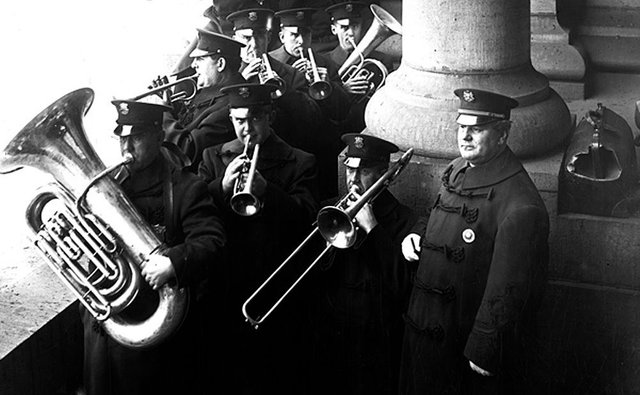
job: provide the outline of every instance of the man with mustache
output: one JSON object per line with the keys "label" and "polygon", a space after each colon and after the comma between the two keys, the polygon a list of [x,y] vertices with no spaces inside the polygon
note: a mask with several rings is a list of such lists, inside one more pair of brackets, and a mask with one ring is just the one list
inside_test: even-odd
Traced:
{"label": "man with mustache", "polygon": [[457,120],[458,126],[457,140],[461,157],[449,164],[442,177],[442,186],[427,220],[420,221],[402,243],[402,251],[408,261],[419,261],[407,314],[400,377],[400,394],[455,394],[462,393],[501,394],[521,393],[519,386],[526,379],[525,348],[530,344],[535,315],[541,296],[547,270],[549,221],[547,211],[538,191],[520,162],[506,144],[511,126],[510,112],[518,104],[514,99],[495,93],[469,88],[454,90],[460,101]]}

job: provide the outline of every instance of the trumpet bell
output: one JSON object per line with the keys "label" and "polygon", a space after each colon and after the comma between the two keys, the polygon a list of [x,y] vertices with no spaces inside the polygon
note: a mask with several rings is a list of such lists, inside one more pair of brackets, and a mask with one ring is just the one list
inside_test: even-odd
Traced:
{"label": "trumpet bell", "polygon": [[233,211],[239,215],[247,217],[255,215],[260,209],[261,203],[259,199],[254,195],[245,191],[240,193],[236,193],[230,200],[230,205]]}
{"label": "trumpet bell", "polygon": [[315,100],[321,100],[325,99],[331,95],[333,88],[329,82],[323,80],[319,80],[310,85],[308,92],[311,97]]}
{"label": "trumpet bell", "polygon": [[328,206],[321,209],[317,216],[317,223],[318,229],[323,238],[334,247],[342,249],[350,248],[355,243],[357,234],[355,225],[352,219],[345,211],[337,207],[332,206]]}

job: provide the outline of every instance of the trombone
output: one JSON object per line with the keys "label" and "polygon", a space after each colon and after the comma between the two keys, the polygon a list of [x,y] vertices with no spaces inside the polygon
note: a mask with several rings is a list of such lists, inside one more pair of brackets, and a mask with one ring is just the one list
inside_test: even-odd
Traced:
{"label": "trombone", "polygon": [[[136,101],[148,96],[158,94],[183,83],[188,84],[191,88],[183,89],[169,96],[169,103],[180,101],[188,102],[195,97],[197,90],[197,74],[193,74],[193,75],[181,78],[169,83],[167,75],[159,80],[164,84],[157,87],[149,89],[149,90],[128,100]],[[189,95],[188,91],[192,91]]]}
{"label": "trombone", "polygon": [[[244,303],[242,307],[242,312],[247,322],[256,329],[265,321],[310,270],[333,248],[345,249],[351,247],[356,242],[357,228],[354,218],[364,205],[371,202],[395,180],[409,162],[413,154],[413,148],[410,148],[363,194],[354,201],[354,197],[358,190],[357,186],[352,187],[346,195],[334,206],[323,207],[318,214],[315,228],[305,239],[286,259],[257,289]],[[286,267],[318,233],[326,241],[324,249],[320,253],[293,282],[269,308],[261,314],[249,313],[249,306],[282,269]],[[348,201],[353,201],[349,206]]]}
{"label": "trombone", "polygon": [[[234,187],[234,193],[230,200],[230,205],[233,211],[242,216],[250,216],[254,215],[260,210],[262,205],[260,200],[251,192],[258,158],[260,145],[256,144],[253,150],[253,154],[250,161],[247,159],[241,168]],[[249,138],[247,138],[242,156],[248,157]]]}
{"label": "trombone", "polygon": [[272,98],[276,99],[282,96],[286,91],[286,82],[274,72],[271,65],[266,53],[263,53],[262,57],[262,61],[258,75],[260,84],[270,84],[275,86],[278,88],[272,94]]}
{"label": "trombone", "polygon": [[[312,81],[310,84],[308,92],[311,97],[315,100],[322,100],[330,96],[333,89],[330,83],[321,77],[319,73],[316,61],[311,48],[308,48],[309,62],[309,67],[312,74]],[[306,60],[304,53],[304,49],[301,47],[299,52],[301,58]]]}

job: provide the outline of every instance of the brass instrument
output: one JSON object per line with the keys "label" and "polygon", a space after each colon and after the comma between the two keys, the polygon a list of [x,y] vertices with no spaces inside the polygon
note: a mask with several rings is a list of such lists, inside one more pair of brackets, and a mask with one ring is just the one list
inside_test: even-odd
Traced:
{"label": "brass instrument", "polygon": [[[234,188],[234,192],[230,200],[230,205],[233,211],[242,216],[252,216],[259,212],[261,208],[261,201],[251,192],[259,154],[260,145],[256,144],[253,149],[253,154],[250,160],[245,160],[235,184]],[[248,158],[249,138],[247,140],[242,156]]]}
{"label": "brass instrument", "polygon": [[272,68],[268,57],[266,53],[263,53],[259,73],[258,73],[260,84],[270,84],[276,86],[277,88],[272,94],[272,98],[276,99],[282,96],[286,91],[286,82],[274,72]]}
{"label": "brass instrument", "polygon": [[[316,62],[311,48],[308,48],[309,62],[309,67],[313,78],[310,84],[308,92],[311,97],[315,100],[321,100],[325,99],[331,95],[333,89],[331,84],[320,76]],[[300,47],[300,56],[302,59],[306,59],[304,55],[304,50]]]}
{"label": "brass instrument", "polygon": [[[178,329],[185,315],[189,302],[187,290],[165,284],[158,292],[158,307],[150,316],[139,321],[125,318],[121,314],[137,297],[141,283],[140,266],[150,254],[163,251],[165,247],[140,215],[119,186],[109,175],[111,171],[132,160],[128,158],[118,165],[106,168],[88,141],[83,128],[83,117],[90,107],[94,96],[92,89],[85,88],[70,93],[56,101],[36,116],[12,139],[0,156],[0,173],[8,173],[29,166],[50,174],[57,181],[41,190],[27,207],[26,219],[33,236],[34,243],[51,268],[115,341],[130,347],[145,347],[160,343]],[[57,201],[64,206],[46,219],[43,213],[46,206]]]}
{"label": "brass instrument", "polygon": [[352,40],[350,41],[354,49],[339,69],[338,73],[343,83],[345,83],[354,78],[359,78],[364,77],[370,82],[367,91],[359,100],[369,97],[378,89],[383,85],[388,74],[387,68],[378,60],[364,58],[373,50],[390,36],[396,34],[402,34],[402,26],[394,17],[382,8],[372,3],[370,6],[374,19],[370,27],[358,45]]}
{"label": "brass instrument", "polygon": [[170,83],[167,75],[161,78],[162,85],[151,88],[147,91],[131,98],[128,100],[136,101],[148,96],[163,93],[169,89],[184,83],[188,85],[189,89],[183,89],[168,96],[168,102],[171,103],[181,101],[187,102],[194,98],[197,92],[197,74],[196,74],[178,79]]}
{"label": "brass instrument", "polygon": [[[323,207],[318,214],[315,228],[305,239],[287,258],[257,289],[243,304],[242,311],[248,323],[257,329],[312,268],[333,248],[345,249],[350,247],[355,243],[357,230],[354,220],[356,215],[364,205],[373,201],[384,190],[389,186],[404,169],[409,162],[413,154],[413,148],[409,148],[364,194],[354,200],[355,194],[359,192],[357,186],[352,187],[346,195],[334,206]],[[271,282],[275,279],[277,274],[290,264],[305,246],[309,245],[319,234],[324,240],[323,249],[316,257],[281,295],[263,314],[249,313],[249,306]]]}

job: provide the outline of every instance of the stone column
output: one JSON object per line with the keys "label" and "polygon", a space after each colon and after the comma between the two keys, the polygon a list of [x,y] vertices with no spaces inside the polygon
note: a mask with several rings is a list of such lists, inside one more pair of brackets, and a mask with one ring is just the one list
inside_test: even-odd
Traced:
{"label": "stone column", "polygon": [[370,134],[394,141],[403,149],[414,147],[419,155],[447,158],[457,157],[455,117],[457,113],[458,98],[453,95],[454,88],[469,87],[493,91],[513,97],[519,101],[520,106],[512,112],[513,127],[508,145],[521,157],[538,156],[548,152],[562,142],[570,131],[571,121],[568,109],[562,99],[549,86],[547,78],[532,67],[530,57],[530,0],[461,0],[455,1],[423,0],[404,0],[403,5],[402,63],[399,69],[389,75],[386,85],[371,98],[366,110],[365,118]]}
{"label": "stone column", "polygon": [[551,86],[567,101],[585,99],[585,80],[586,66],[582,54],[574,47],[569,44],[569,33],[560,26],[557,19],[556,0],[531,0],[531,57],[534,68],[545,75],[550,81]]}

